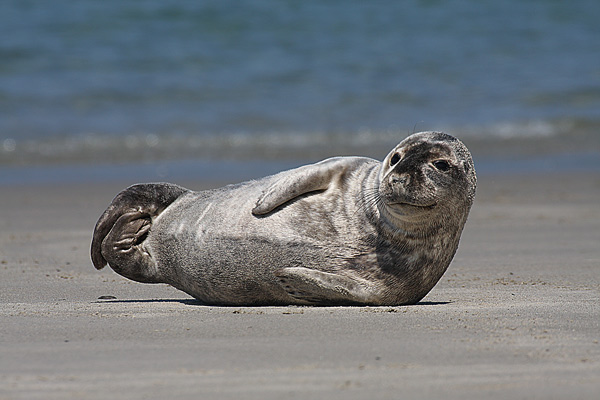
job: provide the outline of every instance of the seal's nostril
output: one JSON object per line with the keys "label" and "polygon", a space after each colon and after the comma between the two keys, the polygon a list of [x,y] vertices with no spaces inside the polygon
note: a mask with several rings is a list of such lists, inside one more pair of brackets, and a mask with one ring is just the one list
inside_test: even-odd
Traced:
{"label": "seal's nostril", "polygon": [[390,178],[390,182],[392,185],[405,184],[408,182],[408,176],[406,175],[395,175],[397,176],[393,176]]}

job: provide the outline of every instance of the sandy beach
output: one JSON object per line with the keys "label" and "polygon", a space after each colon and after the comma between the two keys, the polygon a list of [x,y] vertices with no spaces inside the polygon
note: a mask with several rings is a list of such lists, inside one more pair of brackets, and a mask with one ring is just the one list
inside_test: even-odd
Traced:
{"label": "sandy beach", "polygon": [[[0,2],[0,364],[0,400],[352,399],[600,399],[600,78],[598,58],[600,1],[326,1],[322,2],[218,1],[6,1]],[[400,307],[210,307],[169,286],[135,283],[106,268],[97,272],[90,259],[90,243],[96,221],[117,193],[133,183],[165,181],[200,190],[257,178],[333,156],[358,155],[380,160],[410,133],[440,130],[460,138],[471,151],[478,174],[478,192],[453,263],[432,291],[417,305]]]}
{"label": "sandy beach", "polygon": [[[323,399],[396,398],[593,399],[600,391],[600,180],[599,174],[489,176],[480,176],[478,193],[457,254],[447,273],[419,305],[404,307],[290,307],[236,308],[202,306],[185,294],[165,285],[146,285],[128,281],[107,268],[96,272],[89,258],[89,245],[95,221],[118,191],[131,183],[11,186],[0,187],[0,399],[154,399],[177,398],[224,399]],[[199,190],[203,182],[177,182]]]}

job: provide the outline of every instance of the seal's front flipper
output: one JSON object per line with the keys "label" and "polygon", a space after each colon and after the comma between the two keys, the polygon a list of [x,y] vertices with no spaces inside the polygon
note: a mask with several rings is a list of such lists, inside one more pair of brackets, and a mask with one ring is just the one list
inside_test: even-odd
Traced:
{"label": "seal's front flipper", "polygon": [[252,211],[253,215],[261,215],[266,214],[272,211],[276,208],[293,199],[304,194],[317,191],[325,190],[336,184],[341,176],[349,170],[356,167],[368,159],[360,157],[338,157],[328,159],[315,164],[300,167],[282,174],[280,178],[276,181],[263,192]]}
{"label": "seal's front flipper", "polygon": [[298,300],[314,305],[363,305],[375,303],[375,292],[369,283],[366,281],[332,273],[323,272],[302,267],[288,267],[277,271],[276,274],[282,287],[286,290],[289,295]]}
{"label": "seal's front flipper", "polygon": [[152,226],[152,220],[188,190],[176,185],[165,183],[140,184],[129,187],[117,195],[107,209],[98,220],[94,232],[91,247],[91,258],[96,269],[101,269],[108,263],[114,271],[128,278],[140,282],[155,283],[160,282],[153,259],[144,248],[143,243]]}

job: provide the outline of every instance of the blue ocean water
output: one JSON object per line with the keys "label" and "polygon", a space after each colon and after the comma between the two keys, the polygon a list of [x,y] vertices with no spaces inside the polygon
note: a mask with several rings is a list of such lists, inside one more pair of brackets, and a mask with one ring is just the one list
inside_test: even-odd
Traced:
{"label": "blue ocean water", "polygon": [[443,130],[461,137],[481,157],[512,158],[519,154],[585,154],[588,158],[600,155],[600,2],[593,0],[507,0],[493,3],[473,0],[335,1],[250,0],[246,1],[146,0],[2,0],[0,6],[0,167],[97,164],[108,163],[195,160],[311,160],[329,155],[360,154],[384,157],[386,150],[414,130]]}

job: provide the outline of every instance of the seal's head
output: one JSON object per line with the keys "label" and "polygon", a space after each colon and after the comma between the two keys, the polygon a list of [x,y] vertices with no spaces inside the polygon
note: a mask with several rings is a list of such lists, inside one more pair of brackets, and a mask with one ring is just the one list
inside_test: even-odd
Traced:
{"label": "seal's head", "polygon": [[430,221],[434,215],[438,221],[454,220],[460,227],[464,224],[475,195],[476,185],[476,176],[472,159],[469,151],[464,144],[454,137],[440,132],[422,132],[411,135],[404,140],[389,153],[383,161],[379,175],[379,206],[381,211],[397,225],[405,226],[411,222],[422,223],[423,218]]}

